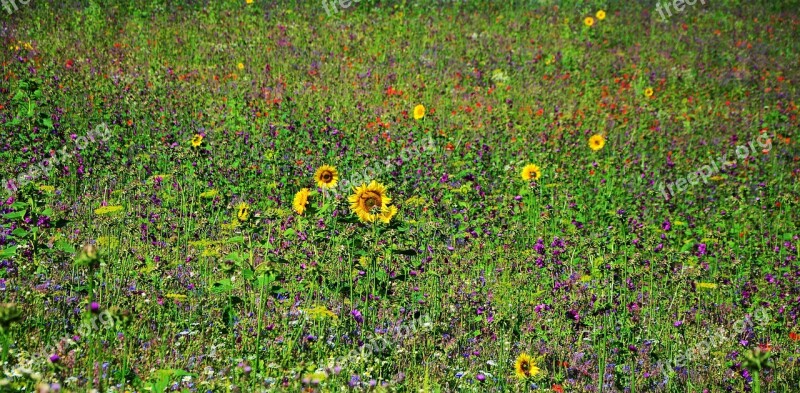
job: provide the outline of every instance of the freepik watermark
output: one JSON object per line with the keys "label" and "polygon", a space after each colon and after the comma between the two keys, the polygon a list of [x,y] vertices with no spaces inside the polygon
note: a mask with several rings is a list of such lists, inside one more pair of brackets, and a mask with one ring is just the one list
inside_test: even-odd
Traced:
{"label": "freepik watermark", "polygon": [[73,137],[76,149],[69,151],[67,146],[62,147],[59,151],[52,153],[50,158],[42,160],[38,164],[30,166],[27,171],[21,173],[15,178],[3,180],[3,184],[9,195],[29,183],[36,180],[42,175],[48,175],[53,168],[59,164],[63,164],[80,151],[86,148],[91,140],[92,144],[98,140],[107,141],[111,138],[111,133],[106,123],[103,123],[88,132],[86,136]]}
{"label": "freepik watermark", "polygon": [[[668,380],[675,367],[686,367],[696,357],[702,357],[708,354],[712,349],[721,345],[730,339],[731,334],[740,335],[744,333],[755,326],[751,317],[748,316],[734,323],[732,332],[721,326],[716,332],[711,334],[709,338],[698,343],[694,346],[679,354],[664,364],[659,364],[660,370],[663,376]],[[761,306],[752,313],[760,326],[765,326],[769,323],[770,319],[766,309]]]}
{"label": "freepik watermark", "polygon": [[376,161],[362,170],[361,173],[354,171],[349,178],[341,178],[335,188],[322,190],[326,197],[339,195],[343,192],[349,192],[351,187],[368,183],[372,180],[384,174],[393,171],[402,162],[408,162],[417,157],[434,152],[436,147],[432,138],[429,134],[427,140],[420,140],[415,142],[409,146],[403,148],[397,156],[388,158],[381,161]]}
{"label": "freepik watermark", "polygon": [[[689,185],[698,185],[701,179],[704,184],[708,184],[708,180],[713,176],[721,171],[734,166],[735,162],[728,161],[731,152],[729,151],[718,157],[708,165],[704,165],[698,170],[691,172],[685,177],[678,178],[676,182],[669,183],[662,182],[657,188],[667,201],[678,193],[686,191]],[[756,144],[760,147],[761,152],[765,154],[771,150],[772,146],[772,139],[766,134],[760,134],[755,141],[751,141],[746,145],[740,145],[736,147],[735,152],[737,158],[744,160],[758,152]]]}
{"label": "freepik watermark", "polygon": [[[661,15],[662,21],[666,21],[668,17],[672,17],[672,13],[670,10],[670,5],[674,6],[676,13],[684,11],[686,5],[694,6],[698,1],[702,4],[705,5],[705,0],[674,0],[670,3],[670,2],[663,3],[663,10],[662,7],[662,3],[657,3],[656,10]],[[666,11],[668,15],[666,18],[663,11]]]}
{"label": "freepik watermark", "polygon": [[[25,5],[29,4],[31,0],[5,0],[0,0],[0,3],[9,15],[18,10],[17,4],[17,1],[21,4]],[[13,11],[12,9],[13,6]]]}
{"label": "freepik watermark", "polygon": [[[28,375],[42,375],[34,372],[30,369],[47,362],[55,364],[62,360],[59,353],[64,354],[68,353],[68,348],[77,342],[97,331],[113,328],[116,324],[113,314],[107,310],[100,312],[92,312],[92,316],[84,318],[82,323],[75,332],[75,335],[65,335],[59,339],[54,341],[47,345],[41,350],[36,352],[32,352],[30,358],[24,364],[17,364],[10,369],[6,369],[0,372],[0,387],[3,383],[7,384],[16,379]],[[30,364],[30,368],[25,366]],[[2,378],[4,374],[6,378]]]}
{"label": "freepik watermark", "polygon": [[364,358],[373,353],[381,353],[391,345],[389,338],[396,340],[403,340],[411,337],[419,330],[433,327],[432,320],[429,315],[425,314],[416,319],[411,320],[410,323],[398,326],[388,330],[385,335],[378,335],[366,340],[364,344],[358,349],[353,349],[345,356],[336,357],[333,365],[344,365],[355,361],[360,358]]}
{"label": "freepik watermark", "polygon": [[329,17],[330,16],[338,12],[336,6],[336,2],[344,9],[349,8],[352,3],[358,3],[362,0],[322,0],[322,5]]}

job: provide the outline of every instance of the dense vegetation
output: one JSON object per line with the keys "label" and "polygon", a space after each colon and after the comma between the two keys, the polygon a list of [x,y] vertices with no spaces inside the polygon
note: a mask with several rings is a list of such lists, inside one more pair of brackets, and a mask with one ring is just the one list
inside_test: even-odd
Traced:
{"label": "dense vegetation", "polygon": [[0,7],[0,173],[4,179],[0,212],[0,391],[272,391],[419,391],[688,392],[800,392],[800,261],[800,159],[797,100],[800,77],[800,7],[797,2],[708,0],[661,19],[654,2],[361,1],[335,7],[330,2],[216,1],[16,1],[11,13]]}

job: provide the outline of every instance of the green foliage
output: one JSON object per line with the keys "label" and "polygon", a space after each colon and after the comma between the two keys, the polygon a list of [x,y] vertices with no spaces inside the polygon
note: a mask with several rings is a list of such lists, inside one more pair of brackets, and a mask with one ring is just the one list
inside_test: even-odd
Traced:
{"label": "green foliage", "polygon": [[[528,391],[535,382],[540,390],[661,391],[793,391],[800,376],[796,370],[799,211],[797,157],[798,16],[788,2],[706,2],[660,21],[652,4],[637,2],[531,1],[359,1],[328,17],[320,2],[223,1],[193,2],[91,0],[27,6],[14,14],[0,59],[4,64],[0,103],[0,171],[11,180],[84,135],[92,141],[0,202],[0,300],[18,305],[3,328],[5,372],[0,385],[31,392],[38,383],[60,383],[64,391],[123,389],[139,391],[332,391],[351,384],[364,391]],[[388,223],[363,224],[349,209],[353,186],[379,180],[400,212]],[[657,185],[686,176],[726,153],[737,164],[665,201]],[[715,332],[751,318],[761,306],[770,316],[742,332],[721,335],[709,351],[690,356],[684,369],[664,369]],[[530,381],[516,379],[512,364],[522,351],[541,359],[543,374]],[[312,174],[323,164],[336,166],[342,185],[333,190],[318,190]],[[773,144],[766,154],[757,144],[748,159],[736,157],[736,148],[755,140],[763,130]],[[109,311],[114,322],[109,329],[85,329],[94,320],[93,304]],[[293,211],[293,198],[302,187],[312,191],[304,214]],[[542,178],[524,182],[519,173],[528,162],[540,166]],[[605,147],[592,152],[587,140],[596,133],[605,136]],[[431,317],[427,326],[399,335],[423,314]],[[608,15],[590,27],[582,22],[602,7]],[[412,109],[424,104],[427,115],[415,121]],[[383,340],[391,345],[371,350],[365,346]],[[742,369],[755,373],[754,383],[744,379]],[[237,214],[241,203],[248,204],[246,218]]]}

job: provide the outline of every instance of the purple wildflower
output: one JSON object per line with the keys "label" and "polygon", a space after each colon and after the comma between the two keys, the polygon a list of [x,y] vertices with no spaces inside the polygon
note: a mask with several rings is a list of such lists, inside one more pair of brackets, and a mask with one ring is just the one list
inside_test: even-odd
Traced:
{"label": "purple wildflower", "polygon": [[350,313],[358,324],[362,324],[363,322],[363,317],[361,313],[357,309],[353,309]]}

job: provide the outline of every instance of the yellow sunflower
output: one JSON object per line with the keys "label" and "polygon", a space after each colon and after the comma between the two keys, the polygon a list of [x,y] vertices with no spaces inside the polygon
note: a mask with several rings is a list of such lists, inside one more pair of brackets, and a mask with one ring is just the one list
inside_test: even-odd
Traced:
{"label": "yellow sunflower", "polygon": [[605,140],[603,136],[599,134],[595,135],[593,135],[589,140],[589,146],[593,151],[597,151],[603,148],[605,144]]}
{"label": "yellow sunflower", "polygon": [[645,97],[649,98],[653,96],[654,92],[655,91],[651,88],[649,87],[645,89],[644,92]]}
{"label": "yellow sunflower", "polygon": [[541,169],[537,165],[533,164],[528,164],[522,169],[521,174],[522,179],[528,181],[532,179],[537,181],[541,176]]}
{"label": "yellow sunflower", "polygon": [[243,70],[245,67],[243,63],[239,62],[237,65],[237,67],[239,70]]}
{"label": "yellow sunflower", "polygon": [[330,189],[335,187],[338,181],[338,172],[334,166],[324,165],[318,168],[314,176],[314,179],[319,187],[327,189]]}
{"label": "yellow sunflower", "polygon": [[197,147],[201,145],[204,138],[202,135],[198,134],[197,134],[192,138],[191,143],[191,144],[193,147]]}
{"label": "yellow sunflower", "polygon": [[395,215],[397,214],[398,210],[396,206],[388,206],[384,208],[383,208],[379,217],[380,221],[384,223],[388,224]]}
{"label": "yellow sunflower", "polygon": [[600,10],[598,11],[597,11],[596,15],[595,15],[598,20],[604,20],[606,16],[606,14],[604,10]]}
{"label": "yellow sunflower", "polygon": [[514,366],[516,374],[518,378],[523,379],[530,377],[534,377],[540,373],[540,369],[538,368],[534,359],[527,354],[523,352],[517,358]]}
{"label": "yellow sunflower", "polygon": [[424,106],[422,105],[416,105],[413,111],[413,116],[415,120],[417,120],[421,119],[425,116],[426,110]]}
{"label": "yellow sunflower", "polygon": [[298,214],[302,215],[306,209],[306,205],[308,204],[308,199],[311,191],[307,188],[303,188],[295,194],[293,202],[293,208]]}
{"label": "yellow sunflower", "polygon": [[586,17],[584,20],[584,22],[585,26],[590,27],[594,24],[594,19],[591,17]]}
{"label": "yellow sunflower", "polygon": [[363,222],[373,222],[385,215],[384,211],[389,208],[389,204],[392,200],[387,196],[385,186],[373,180],[368,186],[364,184],[354,189],[354,194],[347,198],[351,205],[351,209],[359,218]]}
{"label": "yellow sunflower", "polygon": [[236,208],[237,212],[237,217],[239,221],[245,221],[249,218],[250,212],[250,205],[244,202],[240,202],[237,206]]}

